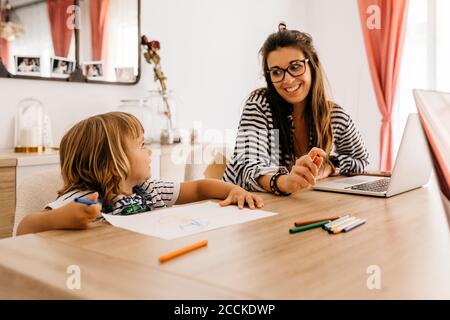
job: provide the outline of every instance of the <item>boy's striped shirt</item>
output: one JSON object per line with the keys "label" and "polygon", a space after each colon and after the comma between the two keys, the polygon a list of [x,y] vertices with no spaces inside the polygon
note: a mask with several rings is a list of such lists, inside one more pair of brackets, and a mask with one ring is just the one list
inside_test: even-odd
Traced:
{"label": "boy's striped shirt", "polygon": [[[141,185],[133,188],[133,194],[128,196],[124,195],[121,195],[115,199],[111,205],[107,207],[105,206],[102,207],[102,212],[115,215],[127,215],[139,213],[172,206],[178,198],[180,189],[180,183],[153,180],[148,180]],[[57,200],[46,205],[46,208],[55,209],[74,201],[74,198],[83,197],[94,192],[95,191],[86,191],[74,190],[57,198]]]}

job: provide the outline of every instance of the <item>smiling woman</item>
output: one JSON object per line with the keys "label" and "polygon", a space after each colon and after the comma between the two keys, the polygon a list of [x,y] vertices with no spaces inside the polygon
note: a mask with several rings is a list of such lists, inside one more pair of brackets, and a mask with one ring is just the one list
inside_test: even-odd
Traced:
{"label": "smiling woman", "polygon": [[339,172],[344,174],[364,171],[368,163],[368,153],[362,138],[350,117],[343,108],[328,99],[325,87],[325,78],[322,66],[310,35],[296,30],[287,30],[284,24],[280,24],[279,31],[269,36],[260,50],[267,87],[252,92],[246,103],[241,118],[234,153],[224,175],[224,180],[232,182],[252,191],[266,191],[281,195],[287,195],[314,184],[316,180]]}

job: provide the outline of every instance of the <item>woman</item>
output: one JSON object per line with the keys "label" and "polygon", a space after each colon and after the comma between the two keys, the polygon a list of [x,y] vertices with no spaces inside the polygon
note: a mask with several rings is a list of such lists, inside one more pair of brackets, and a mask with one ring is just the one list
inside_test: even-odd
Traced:
{"label": "woman", "polygon": [[368,164],[368,154],[361,136],[350,117],[344,109],[327,99],[323,69],[309,34],[293,30],[287,30],[284,24],[280,24],[278,32],[269,36],[260,51],[267,87],[252,92],[245,105],[240,122],[235,148],[233,156],[224,173],[224,180],[237,184],[250,191],[267,191],[279,195],[286,195],[308,187],[314,184],[316,180],[331,175],[363,172]]}

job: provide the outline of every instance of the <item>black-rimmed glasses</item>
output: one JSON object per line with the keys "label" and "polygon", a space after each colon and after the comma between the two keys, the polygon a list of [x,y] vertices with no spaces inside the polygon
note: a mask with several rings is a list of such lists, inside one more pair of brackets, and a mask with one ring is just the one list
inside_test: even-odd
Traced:
{"label": "black-rimmed glasses", "polygon": [[285,73],[287,72],[293,77],[298,77],[302,75],[306,72],[306,65],[309,61],[309,59],[306,59],[302,60],[296,60],[291,62],[288,67],[284,69],[278,66],[270,68],[267,72],[269,75],[272,82],[273,83],[278,83],[283,81],[285,77]]}

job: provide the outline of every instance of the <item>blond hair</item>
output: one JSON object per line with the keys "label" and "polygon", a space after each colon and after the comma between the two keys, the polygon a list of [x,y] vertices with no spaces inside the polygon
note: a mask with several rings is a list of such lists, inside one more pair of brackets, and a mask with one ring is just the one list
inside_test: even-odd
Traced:
{"label": "blond hair", "polygon": [[108,205],[120,194],[120,185],[128,176],[130,172],[130,162],[127,155],[126,139],[138,139],[144,132],[142,125],[137,118],[130,114],[121,112],[111,112],[90,117],[74,125],[63,137],[60,146],[60,157],[61,169],[64,186],[57,192],[60,196],[74,190],[88,191],[86,190],[98,191],[103,200],[103,204]]}

